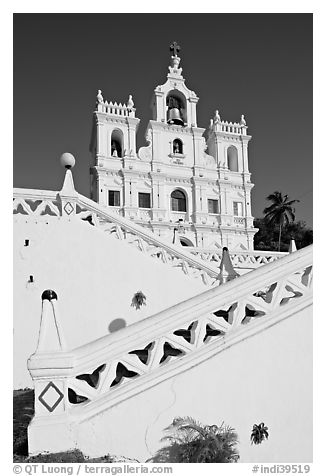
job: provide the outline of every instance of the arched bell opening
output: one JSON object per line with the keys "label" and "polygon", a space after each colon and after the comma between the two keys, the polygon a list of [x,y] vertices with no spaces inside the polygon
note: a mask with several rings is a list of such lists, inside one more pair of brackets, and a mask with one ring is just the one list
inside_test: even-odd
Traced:
{"label": "arched bell opening", "polygon": [[173,154],[183,154],[183,142],[179,139],[175,139],[173,142]]}
{"label": "arched bell opening", "polygon": [[187,124],[186,109],[187,111],[186,104],[186,100],[182,93],[175,90],[170,92],[167,96],[166,100],[167,112],[167,123],[172,124],[181,125],[183,126]]}
{"label": "arched bell opening", "polygon": [[233,146],[228,147],[227,152],[227,161],[228,167],[230,171],[238,172],[239,171],[238,162],[238,151],[236,147],[232,145]]}
{"label": "arched bell opening", "polygon": [[175,189],[171,194],[171,210],[173,211],[182,212],[186,212],[187,210],[187,202],[185,193],[181,190],[179,189]]}
{"label": "arched bell opening", "polygon": [[111,138],[111,156],[114,157],[122,157],[123,145],[123,134],[121,130],[117,129],[116,129],[112,131]]}

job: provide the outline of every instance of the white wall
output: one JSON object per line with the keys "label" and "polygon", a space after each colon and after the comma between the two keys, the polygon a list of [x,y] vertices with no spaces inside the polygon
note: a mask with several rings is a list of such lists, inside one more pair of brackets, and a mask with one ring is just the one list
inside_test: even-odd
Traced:
{"label": "white wall", "polygon": [[[52,289],[58,294],[58,307],[68,348],[73,348],[91,341],[107,334],[110,323],[116,319],[124,319],[127,325],[195,295],[206,288],[199,279],[193,279],[186,276],[181,272],[145,255],[135,248],[79,220],[71,222],[53,217],[36,217],[35,219],[18,216],[14,226],[14,388],[33,386],[26,365],[27,358],[35,351],[41,314],[41,294],[46,289]],[[131,305],[132,296],[140,289],[147,297],[147,305],[136,311]],[[35,283],[28,283],[29,275],[33,275]],[[24,246],[25,239],[30,239],[29,247]]]}
{"label": "white wall", "polygon": [[[312,306],[225,350],[206,361],[127,400],[93,418],[78,425],[76,429],[78,445],[83,452],[94,456],[108,453],[121,454],[143,461],[150,457],[160,446],[159,440],[163,435],[163,429],[171,423],[174,417],[188,415],[206,424],[219,424],[223,422],[234,427],[239,435],[240,462],[312,462]],[[262,422],[269,427],[270,439],[257,446],[250,445],[251,426]]]}

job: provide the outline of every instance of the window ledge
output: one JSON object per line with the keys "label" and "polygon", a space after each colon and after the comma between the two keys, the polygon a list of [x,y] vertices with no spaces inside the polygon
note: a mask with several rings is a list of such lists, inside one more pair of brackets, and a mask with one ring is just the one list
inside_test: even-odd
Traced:
{"label": "window ledge", "polygon": [[176,159],[184,159],[186,157],[185,154],[176,153],[173,153],[169,154],[169,157]]}

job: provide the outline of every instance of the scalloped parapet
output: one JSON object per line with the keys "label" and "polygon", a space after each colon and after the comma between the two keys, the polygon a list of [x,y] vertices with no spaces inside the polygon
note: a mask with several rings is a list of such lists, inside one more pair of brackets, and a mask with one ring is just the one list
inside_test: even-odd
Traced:
{"label": "scalloped parapet", "polygon": [[247,128],[246,122],[242,114],[240,122],[230,122],[222,120],[221,119],[218,111],[216,111],[213,119],[211,119],[209,129],[215,132],[221,132],[235,134],[243,135],[247,135],[247,131],[248,127]]}
{"label": "scalloped parapet", "polygon": [[110,102],[104,100],[100,89],[97,98],[96,111],[99,112],[105,113],[110,115],[126,117],[135,117],[136,108],[133,107],[134,103],[132,99],[132,95],[129,95],[129,98],[127,104],[124,104],[110,101]]}

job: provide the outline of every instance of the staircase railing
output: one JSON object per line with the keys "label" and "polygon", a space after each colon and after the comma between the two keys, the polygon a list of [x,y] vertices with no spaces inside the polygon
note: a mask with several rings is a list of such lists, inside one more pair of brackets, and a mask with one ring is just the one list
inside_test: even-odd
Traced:
{"label": "staircase railing", "polygon": [[[139,322],[68,352],[61,344],[64,340],[60,332],[60,324],[56,311],[55,299],[43,300],[43,311],[38,350],[29,360],[28,366],[35,384],[35,416],[52,418],[52,409],[46,400],[48,391],[57,392],[57,402],[50,404],[62,407],[58,414],[65,415],[71,421],[82,421],[170,377],[195,365],[235,343],[291,315],[311,304],[312,294],[312,245],[220,286],[211,288],[198,295]],[[51,353],[45,353],[39,350],[49,347],[42,345],[45,338],[58,350]]]}
{"label": "staircase railing", "polygon": [[[279,259],[287,255],[289,252],[276,252],[257,250],[246,250],[242,251],[230,251],[229,253],[232,263],[235,268],[247,268],[254,269],[262,265],[270,263]],[[217,267],[219,267],[222,259],[222,250],[218,250],[210,248],[189,247],[189,251],[190,253],[206,262],[208,262]]]}
{"label": "staircase railing", "polygon": [[[193,278],[200,278],[204,284],[210,286],[220,284],[223,280],[218,269],[221,263],[222,251],[203,248],[184,247],[176,246],[161,238],[147,229],[118,214],[109,208],[98,204],[75,191],[70,169],[66,174],[65,184],[62,190],[58,192],[45,190],[22,189],[14,188],[14,215],[45,216],[49,215],[71,219],[76,218],[85,221],[111,235],[135,247],[145,254],[173,267],[181,270],[184,274]],[[237,252],[231,251],[230,256],[233,267],[238,268],[254,269],[260,266],[275,261],[288,253],[282,253],[259,251],[249,251]]]}
{"label": "staircase railing", "polygon": [[[85,221],[111,235],[132,245],[145,254],[182,271],[187,276],[201,279],[204,284],[210,286],[219,283],[219,271],[213,266],[192,255],[182,248],[169,243],[145,228],[134,223],[130,220],[113,213],[106,207],[102,206],[78,193],[74,190],[73,186],[65,187],[60,192],[42,190],[14,189],[14,198],[13,211],[15,215],[42,216],[51,216],[64,217],[70,219],[79,219]],[[72,181],[72,176],[68,175],[66,182]],[[66,174],[72,173],[69,169]]]}
{"label": "staircase railing", "polygon": [[167,241],[162,239],[142,226],[138,225],[130,220],[110,212],[108,208],[100,205],[81,195],[78,195],[76,217],[85,220],[89,220],[91,224],[102,229],[105,232],[134,246],[145,254],[155,258],[173,267],[181,269],[185,274],[195,278],[200,277],[205,285],[219,284],[219,271],[214,267],[180,247],[171,244]]}

